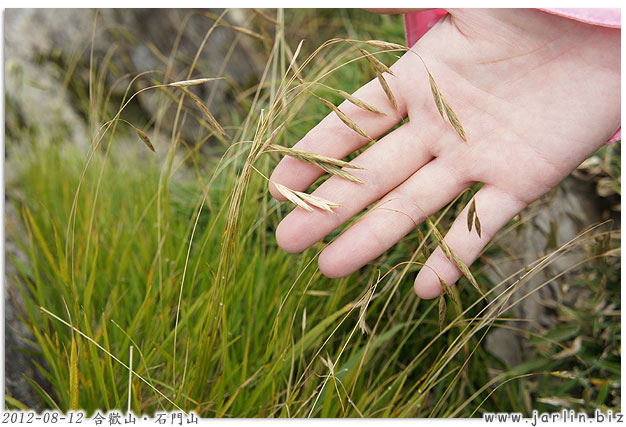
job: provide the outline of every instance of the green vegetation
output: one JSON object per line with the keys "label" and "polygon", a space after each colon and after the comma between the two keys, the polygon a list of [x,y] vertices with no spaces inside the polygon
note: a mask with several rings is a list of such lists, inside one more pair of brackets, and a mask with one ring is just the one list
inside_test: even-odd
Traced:
{"label": "green vegetation", "polygon": [[[486,295],[482,297],[464,277],[453,291],[458,304],[448,297],[441,331],[438,300],[422,301],[412,291],[414,274],[437,244],[428,223],[420,226],[385,256],[343,280],[328,280],[317,270],[316,257],[326,243],[320,243],[299,255],[284,254],[276,244],[273,230],[292,206],[271,199],[266,180],[278,158],[275,152],[260,155],[264,141],[282,124],[274,143],[290,147],[330,110],[317,99],[300,90],[289,64],[301,38],[308,38],[296,60],[299,66],[324,40],[339,36],[361,40],[378,39],[403,44],[401,18],[356,11],[277,11],[278,28],[258,17],[250,27],[267,38],[256,46],[268,54],[266,73],[253,88],[235,88],[240,102],[229,117],[217,117],[227,134],[222,137],[178,87],[154,88],[163,108],[177,112],[175,126],[198,126],[198,141],[154,141],[158,154],[151,153],[127,124],[111,120],[121,106],[89,103],[95,137],[87,153],[65,142],[62,126],[49,132],[48,139],[32,139],[28,129],[13,132],[6,143],[16,185],[6,189],[23,225],[23,233],[10,233],[27,256],[26,263],[14,257],[27,309],[24,321],[33,332],[50,390],[32,383],[50,409],[126,409],[130,393],[131,409],[139,414],[178,408],[210,417],[428,417],[480,415],[482,411],[555,411],[565,407],[588,411],[620,408],[620,278],[619,231],[596,226],[504,282],[491,284],[479,263],[471,269]],[[505,322],[513,305],[523,297],[513,291],[562,255],[583,247],[589,259],[574,267],[578,280],[569,287],[589,288],[592,298],[552,307],[558,322],[545,334],[532,334],[519,322]],[[341,66],[322,81],[329,86],[351,92],[374,76],[370,65],[344,42],[336,42],[302,68],[302,76],[308,83]],[[485,334],[498,327],[519,328],[527,343],[529,358],[518,366],[507,367],[483,347]],[[469,198],[469,191],[432,221],[444,231]],[[151,136],[163,117],[139,119],[124,116]],[[332,91],[315,86],[315,93],[337,104],[342,99]],[[159,85],[157,72],[139,81]],[[97,80],[95,93],[105,93],[104,79]],[[128,77],[128,97],[139,89]],[[128,384],[131,345],[133,349],[131,389]],[[378,56],[390,65],[396,52]],[[18,409],[22,403],[8,397],[7,404]],[[515,232],[517,221],[504,232]]]}

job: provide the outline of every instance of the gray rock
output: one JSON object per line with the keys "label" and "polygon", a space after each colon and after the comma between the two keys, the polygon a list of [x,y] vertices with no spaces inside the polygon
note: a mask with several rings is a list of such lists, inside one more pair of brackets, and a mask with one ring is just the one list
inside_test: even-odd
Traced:
{"label": "gray rock", "polygon": [[[566,179],[548,195],[534,204],[521,214],[529,221],[522,226],[519,233],[513,231],[498,238],[494,243],[504,249],[494,256],[490,257],[489,265],[495,267],[484,270],[493,283],[499,283],[520,269],[531,264],[546,254],[566,243],[591,224],[600,222],[607,217],[607,212],[600,204],[593,183],[581,181],[571,176]],[[550,280],[554,277],[588,256],[581,247],[558,258],[539,273],[521,285],[512,296],[510,302],[514,301],[548,281],[548,285],[543,287],[529,297],[524,299],[513,308],[513,317],[527,319],[524,323],[513,325],[539,333],[555,324],[549,309],[559,304],[573,304],[577,299],[584,298],[590,289],[568,286],[579,272],[575,270],[562,276],[559,280]],[[486,348],[510,366],[514,366],[525,358],[525,339],[513,330],[496,328],[488,334]],[[618,215],[613,215],[613,229],[620,229],[620,224]],[[546,247],[551,239],[554,246]]]}
{"label": "gray rock", "polygon": [[[6,126],[9,144],[20,131],[27,130],[34,138],[47,138],[50,129],[58,129],[61,123],[67,132],[64,137],[86,150],[96,127],[113,115],[109,114],[94,123],[86,116],[92,31],[96,11],[88,9],[7,9],[5,13],[5,72]],[[115,83],[120,77],[152,70],[158,71],[140,80],[142,87],[152,84],[151,77],[161,82],[180,28],[182,30],[167,81],[186,80],[188,70],[206,34],[215,22],[203,13],[221,14],[221,10],[159,9],[103,9],[98,12],[93,50],[95,100],[102,104],[106,93],[110,92],[109,106],[118,106],[126,90],[128,80]],[[225,80],[192,89],[202,98],[217,117],[229,112],[236,104],[234,92],[256,80],[262,65],[249,38],[223,26],[217,26],[208,39],[198,58],[192,77],[228,76]],[[140,125],[163,113],[162,139],[169,140],[175,115],[173,108],[163,112],[159,91],[148,91],[137,99],[128,112],[140,118]],[[249,26],[249,13],[236,11],[225,14],[224,21],[232,25]],[[191,144],[197,139],[199,126],[182,127],[183,138]]]}

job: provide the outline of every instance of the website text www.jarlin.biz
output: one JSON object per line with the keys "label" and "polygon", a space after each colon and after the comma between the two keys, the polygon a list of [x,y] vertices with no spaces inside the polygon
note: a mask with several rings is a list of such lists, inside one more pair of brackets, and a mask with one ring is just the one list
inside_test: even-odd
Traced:
{"label": "website text www.jarlin.biz", "polygon": [[509,422],[529,424],[533,427],[545,423],[567,422],[578,423],[623,423],[623,414],[619,412],[614,412],[610,410],[606,412],[602,412],[597,409],[592,417],[585,413],[577,413],[573,410],[564,410],[560,412],[539,414],[537,410],[533,410],[531,418],[524,418],[522,414],[518,413],[484,413],[483,420],[489,423],[500,423]]}

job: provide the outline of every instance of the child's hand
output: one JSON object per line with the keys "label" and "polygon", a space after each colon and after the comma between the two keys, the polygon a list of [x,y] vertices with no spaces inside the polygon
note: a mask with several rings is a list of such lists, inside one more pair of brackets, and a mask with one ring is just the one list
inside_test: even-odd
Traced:
{"label": "child's hand", "polygon": [[[586,24],[531,9],[452,10],[412,48],[422,56],[440,89],[457,114],[469,141],[465,144],[449,123],[442,120],[433,100],[426,71],[417,55],[407,52],[391,68],[395,76],[384,74],[398,102],[399,111],[395,112],[376,79],[357,91],[354,95],[388,113],[386,118],[345,103],[339,107],[370,136],[379,138],[408,115],[410,121],[386,135],[352,162],[367,169],[349,171],[366,182],[359,185],[333,176],[312,193],[343,206],[332,213],[294,209],[277,228],[277,242],[286,251],[299,253],[379,199],[375,208],[328,246],[318,258],[322,273],[333,278],[346,276],[381,255],[425,219],[425,215],[432,215],[475,182],[485,183],[475,197],[478,216],[482,225],[482,238],[467,229],[467,206],[445,236],[446,243],[469,266],[496,232],[531,202],[546,193],[605,142],[620,125],[620,31]],[[295,147],[336,158],[343,158],[369,141],[344,125],[333,112],[309,132]],[[305,191],[324,171],[286,156],[275,169],[271,179],[292,189]],[[462,274],[438,248],[426,262],[447,284],[455,283]],[[440,281],[430,268],[422,268],[415,282],[415,291],[422,298],[433,298],[441,293]],[[271,185],[273,197],[285,200]]]}

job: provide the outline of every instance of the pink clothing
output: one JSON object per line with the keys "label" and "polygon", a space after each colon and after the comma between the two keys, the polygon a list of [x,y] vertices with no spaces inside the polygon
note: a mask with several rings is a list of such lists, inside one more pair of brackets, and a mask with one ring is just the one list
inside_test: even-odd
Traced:
{"label": "pink clothing", "polygon": [[[614,28],[621,29],[621,9],[617,8],[552,8],[548,9],[538,9],[545,12],[590,24]],[[425,11],[405,14],[405,25],[406,37],[408,46],[412,46],[432,27],[448,12],[444,9],[432,9]],[[621,125],[616,133],[611,137],[607,143],[613,142],[621,139]]]}
{"label": "pink clothing", "polygon": [[406,37],[408,46],[412,46],[433,26],[439,21],[439,19],[446,15],[447,11],[444,9],[433,9],[414,13],[408,13],[404,15],[405,29]]}
{"label": "pink clothing", "polygon": [[548,9],[540,8],[540,10],[553,14],[572,19],[589,24],[603,26],[613,28],[621,28],[621,9],[617,8],[550,8]]}

